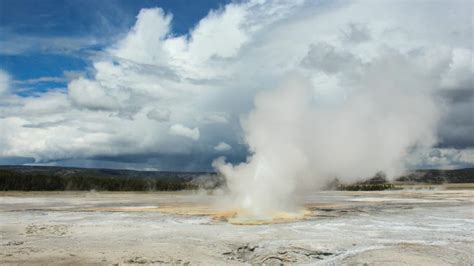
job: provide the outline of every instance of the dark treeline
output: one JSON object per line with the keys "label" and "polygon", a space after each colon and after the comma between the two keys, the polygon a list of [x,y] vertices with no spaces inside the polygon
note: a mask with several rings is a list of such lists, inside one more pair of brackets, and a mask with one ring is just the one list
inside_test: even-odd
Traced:
{"label": "dark treeline", "polygon": [[105,191],[172,191],[188,189],[194,189],[194,185],[182,179],[174,179],[170,178],[164,179],[140,178],[110,177],[71,176],[48,175],[32,172],[17,172],[8,170],[0,169],[0,191],[62,191],[66,190],[75,191],[86,191],[90,190]]}
{"label": "dark treeline", "polygon": [[389,190],[400,189],[398,188],[392,184],[354,184],[352,185],[339,185],[337,189],[339,190],[350,191],[372,191]]}
{"label": "dark treeline", "polygon": [[420,170],[414,171],[406,175],[397,178],[397,181],[401,182],[416,183],[421,183],[419,182],[428,183],[438,184],[447,183],[474,183],[474,168],[464,168],[466,169],[443,170],[430,169],[428,170]]}
{"label": "dark treeline", "polygon": [[456,183],[474,183],[474,168],[465,168],[467,169],[443,170],[430,169],[426,170],[418,170],[410,172],[397,178],[391,182],[388,181],[386,176],[383,172],[379,172],[371,178],[365,179],[361,181],[350,184],[342,184],[337,178],[328,184],[328,189],[344,190],[351,191],[367,191],[388,190],[401,189],[397,184],[433,184]]}
{"label": "dark treeline", "polygon": [[352,191],[371,191],[390,190],[399,189],[392,184],[388,182],[386,175],[382,172],[377,172],[373,177],[363,181],[358,182],[351,184],[341,184],[338,180],[334,181],[333,188],[334,186],[337,190]]}
{"label": "dark treeline", "polygon": [[[226,187],[226,182],[223,177],[211,172],[183,172],[161,171],[142,171],[111,169],[78,168],[33,166],[0,166],[0,191],[16,190],[21,191],[62,191],[66,190],[79,191],[95,190],[100,191],[171,191],[200,188],[209,189],[220,187]],[[392,184],[407,184],[426,183],[430,184],[453,183],[474,183],[474,168],[467,169],[447,170],[421,170],[413,171],[390,182],[387,179],[384,173],[380,172],[370,178],[360,178],[361,181],[350,184],[343,184],[336,178],[327,185],[326,189],[333,190],[355,190],[370,191],[375,190],[398,189]]]}

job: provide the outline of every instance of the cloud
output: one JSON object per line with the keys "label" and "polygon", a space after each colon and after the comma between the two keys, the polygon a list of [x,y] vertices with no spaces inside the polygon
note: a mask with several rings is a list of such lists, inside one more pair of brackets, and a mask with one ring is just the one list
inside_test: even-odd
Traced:
{"label": "cloud", "polygon": [[165,39],[170,30],[171,15],[166,15],[162,9],[158,8],[151,9],[142,9],[138,15],[135,25],[124,39],[120,40],[116,46],[110,51],[117,57],[134,61],[145,64],[159,65],[167,62],[167,56],[164,52],[162,46]]}
{"label": "cloud", "polygon": [[324,72],[329,74],[333,74],[341,72],[356,67],[355,64],[359,63],[354,57],[351,53],[342,51],[336,51],[335,47],[327,43],[319,43],[310,45],[309,50],[307,54],[302,61],[302,66],[310,68],[317,69]]}
{"label": "cloud", "polygon": [[169,130],[169,133],[173,135],[180,136],[192,139],[193,140],[197,140],[201,137],[200,136],[199,128],[194,128],[192,129],[180,124],[175,124],[171,126]]}
{"label": "cloud", "polygon": [[33,78],[35,79],[19,80],[18,80],[13,83],[20,85],[31,85],[40,83],[45,82],[64,82],[68,81],[68,80],[62,77],[55,77],[43,76],[45,77]]}
{"label": "cloud", "polygon": [[91,109],[102,110],[113,110],[118,109],[118,102],[114,95],[110,95],[96,82],[88,80],[83,78],[81,78],[72,81],[68,86],[68,94],[71,101],[75,104],[79,106]]}
{"label": "cloud", "polygon": [[439,142],[438,146],[441,148],[455,148],[459,149],[466,148],[473,148],[474,146],[474,124],[474,102],[474,97],[470,96],[465,98],[460,102],[459,102],[454,105],[449,105],[446,109],[446,111],[443,115],[442,123],[439,124],[438,128],[439,138]]}
{"label": "cloud", "polygon": [[343,32],[348,41],[350,41],[355,43],[359,43],[364,42],[370,40],[370,32],[368,28],[365,24],[349,24],[346,31],[345,29]]}
{"label": "cloud", "polygon": [[232,147],[228,144],[224,142],[222,142],[218,143],[215,147],[214,145],[214,150],[221,152],[228,151],[232,149]]}
{"label": "cloud", "polygon": [[37,78],[18,80],[13,81],[14,84],[19,85],[35,85],[41,83],[51,82],[62,83],[68,82],[85,76],[86,73],[82,71],[63,71],[63,75],[61,76],[44,76]]}
{"label": "cloud", "polygon": [[8,94],[11,81],[10,75],[6,72],[0,69],[0,95]]}
{"label": "cloud", "polygon": [[452,54],[452,58],[448,69],[442,74],[441,81],[441,86],[449,89],[466,88],[473,88],[474,80],[474,71],[473,60],[474,56],[472,50],[466,49],[460,48],[462,49],[453,49]]}
{"label": "cloud", "polygon": [[86,48],[100,45],[104,45],[106,41],[91,37],[42,37],[26,36],[10,34],[3,32],[8,37],[0,41],[0,54],[5,55],[18,55],[26,53],[35,52],[58,54],[69,54],[75,52],[79,52]]}
{"label": "cloud", "polygon": [[154,120],[158,122],[165,122],[169,121],[171,113],[169,110],[165,109],[162,109],[154,108],[148,112],[147,115],[148,118]]}
{"label": "cloud", "polygon": [[[209,165],[197,165],[198,158],[210,158],[217,139],[233,144],[227,155],[236,157],[246,146],[240,118],[252,111],[255,95],[280,87],[292,73],[299,73],[307,83],[308,97],[319,108],[328,110],[358,101],[354,96],[368,86],[380,87],[390,80],[390,89],[375,90],[374,102],[366,92],[361,111],[339,114],[343,121],[359,112],[382,109],[385,121],[387,129],[396,121],[396,107],[384,95],[408,101],[396,101],[397,105],[409,106],[405,112],[416,109],[418,87],[440,101],[435,110],[441,114],[437,132],[426,132],[428,142],[434,142],[437,136],[442,142],[443,148],[454,147],[460,149],[472,140],[467,135],[473,123],[466,113],[473,102],[472,91],[472,66],[468,60],[472,55],[472,24],[470,10],[463,1],[447,1],[442,3],[387,1],[358,1],[346,2],[297,0],[299,1],[253,1],[233,2],[209,13],[186,35],[177,35],[172,32],[173,16],[159,8],[142,9],[137,16],[135,25],[119,40],[102,51],[101,56],[94,57],[89,75],[77,75],[68,83],[65,94],[54,90],[32,97],[11,96],[0,101],[0,156],[18,156],[34,158],[39,161],[139,154],[172,158],[177,154],[186,154],[197,159],[195,167],[208,169]],[[432,120],[418,121],[407,118],[410,125],[431,124]],[[422,77],[422,83],[404,88],[416,77]],[[327,125],[338,125],[337,121],[324,120]],[[413,99],[400,94],[415,95]],[[65,50],[76,50],[74,45]],[[160,165],[160,169],[166,169],[166,165]]]}
{"label": "cloud", "polygon": [[434,148],[436,149],[421,151],[415,154],[412,154],[407,158],[408,164],[414,168],[433,168],[452,169],[468,167],[472,167],[474,164],[474,148],[466,148],[462,149],[450,148]]}
{"label": "cloud", "polygon": [[228,119],[226,114],[222,113],[209,113],[211,114],[206,114],[198,117],[197,120],[199,123],[208,124],[223,124],[228,123]]}

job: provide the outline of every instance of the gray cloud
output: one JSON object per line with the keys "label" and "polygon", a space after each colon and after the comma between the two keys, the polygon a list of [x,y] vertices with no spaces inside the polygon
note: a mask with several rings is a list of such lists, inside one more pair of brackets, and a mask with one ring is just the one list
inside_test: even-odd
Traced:
{"label": "gray cloud", "polygon": [[371,36],[370,37],[370,32],[366,24],[357,24],[353,23],[348,25],[347,29],[342,32],[345,39],[348,41],[356,43],[360,43],[365,42],[370,40]]}
{"label": "gray cloud", "polygon": [[440,141],[439,146],[442,147],[456,148],[461,149],[463,148],[474,147],[474,100],[463,102],[451,105],[444,117],[439,124],[439,133]]}
{"label": "gray cloud", "polygon": [[302,65],[305,67],[312,68],[320,70],[329,74],[333,74],[347,70],[348,68],[352,68],[359,63],[354,56],[350,53],[342,51],[337,51],[335,47],[330,45],[326,43],[319,43],[310,45],[308,53],[302,61]]}
{"label": "gray cloud", "polygon": [[147,114],[147,117],[158,122],[165,122],[169,121],[171,113],[169,110],[165,109],[152,108],[154,109],[150,110]]}

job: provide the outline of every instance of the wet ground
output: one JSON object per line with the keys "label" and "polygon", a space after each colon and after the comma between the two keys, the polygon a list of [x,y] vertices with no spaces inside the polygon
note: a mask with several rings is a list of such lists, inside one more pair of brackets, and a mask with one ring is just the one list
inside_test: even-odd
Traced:
{"label": "wet ground", "polygon": [[241,264],[263,263],[268,264],[292,264],[403,265],[474,265],[474,190],[401,190],[379,192],[320,192],[304,196],[304,215],[289,219],[283,218],[272,223],[256,224],[233,224],[236,212],[222,208],[221,197],[190,192],[162,193],[32,192],[0,192],[0,262],[4,264],[33,263],[82,264],[86,263],[109,264],[172,264],[176,265]]}

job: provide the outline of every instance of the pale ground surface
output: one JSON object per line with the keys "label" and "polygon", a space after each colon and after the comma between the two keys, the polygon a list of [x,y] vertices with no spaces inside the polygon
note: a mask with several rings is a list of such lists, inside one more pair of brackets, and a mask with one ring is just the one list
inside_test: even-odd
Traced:
{"label": "pale ground surface", "polygon": [[474,192],[469,190],[445,191],[406,191],[367,192],[319,192],[305,197],[305,205],[308,211],[305,219],[287,223],[258,225],[236,225],[211,218],[216,211],[212,202],[219,201],[218,196],[210,196],[187,192],[167,193],[94,193],[0,192],[0,262],[4,264],[137,264],[168,263],[178,265],[210,265],[264,263],[268,264],[379,265],[474,265]]}

